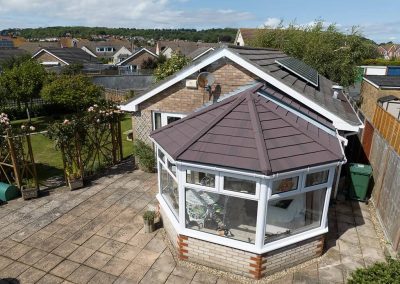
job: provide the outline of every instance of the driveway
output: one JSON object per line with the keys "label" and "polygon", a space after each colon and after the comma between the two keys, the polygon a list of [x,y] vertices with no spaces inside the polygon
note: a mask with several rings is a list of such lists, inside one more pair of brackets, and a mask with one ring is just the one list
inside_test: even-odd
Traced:
{"label": "driveway", "polygon": [[[20,199],[14,200],[0,207],[0,275],[1,283],[174,283],[236,283],[225,273],[218,273],[203,267],[177,262],[164,238],[164,233],[161,228],[152,234],[145,234],[142,229],[143,223],[141,215],[148,206],[156,205],[157,176],[139,171],[129,171],[132,165],[128,162],[95,181],[88,187],[72,192],[62,188],[55,189],[40,198],[27,201]],[[289,271],[271,282],[275,283],[343,283],[350,272],[360,267],[385,259],[367,206],[357,202],[344,201],[332,206],[330,213],[330,232],[326,240],[327,251],[322,258],[294,271]]]}

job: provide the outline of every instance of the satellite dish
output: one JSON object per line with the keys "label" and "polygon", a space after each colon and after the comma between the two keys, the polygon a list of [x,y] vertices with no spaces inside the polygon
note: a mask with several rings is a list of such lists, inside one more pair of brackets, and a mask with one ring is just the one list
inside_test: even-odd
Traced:
{"label": "satellite dish", "polygon": [[212,85],[215,81],[215,76],[208,72],[202,72],[198,75],[197,80],[198,86],[199,86],[206,89],[210,90]]}

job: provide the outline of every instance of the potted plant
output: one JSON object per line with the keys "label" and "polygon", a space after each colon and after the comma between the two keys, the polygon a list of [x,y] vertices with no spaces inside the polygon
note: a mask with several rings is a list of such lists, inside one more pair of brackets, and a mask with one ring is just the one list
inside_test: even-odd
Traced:
{"label": "potted plant", "polygon": [[69,188],[72,190],[78,189],[83,187],[83,179],[79,169],[78,168],[74,163],[72,166],[66,169],[66,174]]}
{"label": "potted plant", "polygon": [[143,215],[144,225],[145,233],[150,233],[154,232],[155,226],[154,227],[154,222],[156,215],[155,211],[149,210],[147,210]]}
{"label": "potted plant", "polygon": [[35,181],[31,179],[30,179],[26,181],[24,186],[22,186],[21,191],[22,196],[24,200],[26,200],[39,197],[38,196],[38,189]]}

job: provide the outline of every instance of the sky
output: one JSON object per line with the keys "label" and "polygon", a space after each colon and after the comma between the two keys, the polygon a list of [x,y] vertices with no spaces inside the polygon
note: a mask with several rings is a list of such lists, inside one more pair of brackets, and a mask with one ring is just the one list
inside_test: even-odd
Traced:
{"label": "sky", "polygon": [[335,23],[344,32],[348,32],[352,26],[358,26],[365,36],[379,43],[389,41],[400,42],[400,1],[356,0],[337,0],[333,1],[313,0],[282,0],[276,1],[264,0],[122,0],[0,0],[0,29],[15,28],[58,26],[75,26],[79,25],[92,26],[143,28],[195,28],[199,29],[233,27],[259,27],[264,25],[275,26],[282,20],[286,23],[294,22],[299,25],[306,25],[312,23],[316,20],[322,20],[328,23]]}

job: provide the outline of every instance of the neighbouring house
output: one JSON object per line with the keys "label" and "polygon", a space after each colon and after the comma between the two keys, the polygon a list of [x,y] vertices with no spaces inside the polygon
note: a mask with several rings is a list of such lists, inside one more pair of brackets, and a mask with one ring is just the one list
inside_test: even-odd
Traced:
{"label": "neighbouring house", "polygon": [[[28,53],[24,50],[23,50],[16,48],[11,48],[5,47],[1,48],[0,46],[0,64],[5,61],[10,59],[14,57],[18,57],[23,55],[27,55]],[[2,70],[0,65],[0,74]]]}
{"label": "neighbouring house", "polygon": [[[362,70],[363,75],[383,75],[396,76],[400,76],[400,66],[390,66],[392,65],[385,66],[381,66],[367,65],[369,66],[363,65],[365,66],[360,66],[360,67]],[[391,63],[389,62],[388,62],[389,64]]]}
{"label": "neighbouring house", "polygon": [[377,48],[380,55],[386,59],[388,60],[393,59],[400,58],[400,44],[384,44],[386,45],[381,45]]}
{"label": "neighbouring house", "polygon": [[375,76],[364,76],[361,88],[361,104],[360,108],[366,118],[370,121],[372,121],[375,112],[378,99],[389,96],[393,96],[400,99],[400,76],[381,76],[377,75]]}
{"label": "neighbouring house", "polygon": [[256,38],[258,30],[260,29],[254,28],[239,28],[236,35],[234,43],[234,45],[241,46],[251,45],[251,42]]}
{"label": "neighbouring house", "polygon": [[151,59],[152,60],[157,60],[158,56],[158,55],[146,48],[141,48],[137,50],[136,50],[129,56],[117,64],[120,70],[124,73],[131,73],[141,69],[142,64],[147,60]]}
{"label": "neighbouring house", "polygon": [[[257,279],[320,255],[322,251],[325,234],[328,230],[326,216],[330,198],[337,190],[342,164],[346,162],[343,149],[347,141],[345,137],[356,134],[363,126],[344,94],[341,88],[300,61],[290,57],[278,50],[231,46],[217,49],[194,61],[188,66],[136,96],[120,108],[132,113],[133,139],[141,139],[154,146],[157,153],[159,181],[159,200],[165,227],[181,258]],[[215,79],[210,88],[200,88],[196,82],[199,74],[204,72]]]}
{"label": "neighbouring house", "polygon": [[123,61],[129,57],[132,53],[129,49],[124,46],[122,46],[113,56],[113,64],[115,65]]}
{"label": "neighbouring house", "polygon": [[82,49],[91,55],[96,57],[108,64],[114,64],[114,55],[123,47],[129,50],[133,50],[133,43],[128,40],[125,40],[112,38],[108,40],[94,41],[89,40],[85,39],[73,39],[73,47],[77,47]]}
{"label": "neighbouring house", "polygon": [[214,51],[216,49],[213,47],[200,47],[187,55],[188,58],[192,59],[192,61],[196,60],[203,56],[204,56],[210,52]]}
{"label": "neighbouring house", "polygon": [[49,48],[45,49],[43,48],[37,52],[31,57],[35,59],[43,65],[47,67],[60,66],[64,66],[74,64],[95,64],[99,63],[97,59],[79,48]]}
{"label": "neighbouring house", "polygon": [[158,55],[162,54],[168,58],[170,58],[173,52],[177,53],[178,52],[186,56],[188,56],[193,52],[200,48],[215,48],[219,46],[219,44],[217,43],[213,43],[195,42],[179,40],[174,40],[176,41],[158,41],[156,45],[156,52],[154,52]]}
{"label": "neighbouring house", "polygon": [[30,54],[32,55],[36,54],[39,50],[43,49],[52,48],[60,48],[61,46],[59,42],[24,42],[20,44],[18,48],[19,48],[26,51]]}

